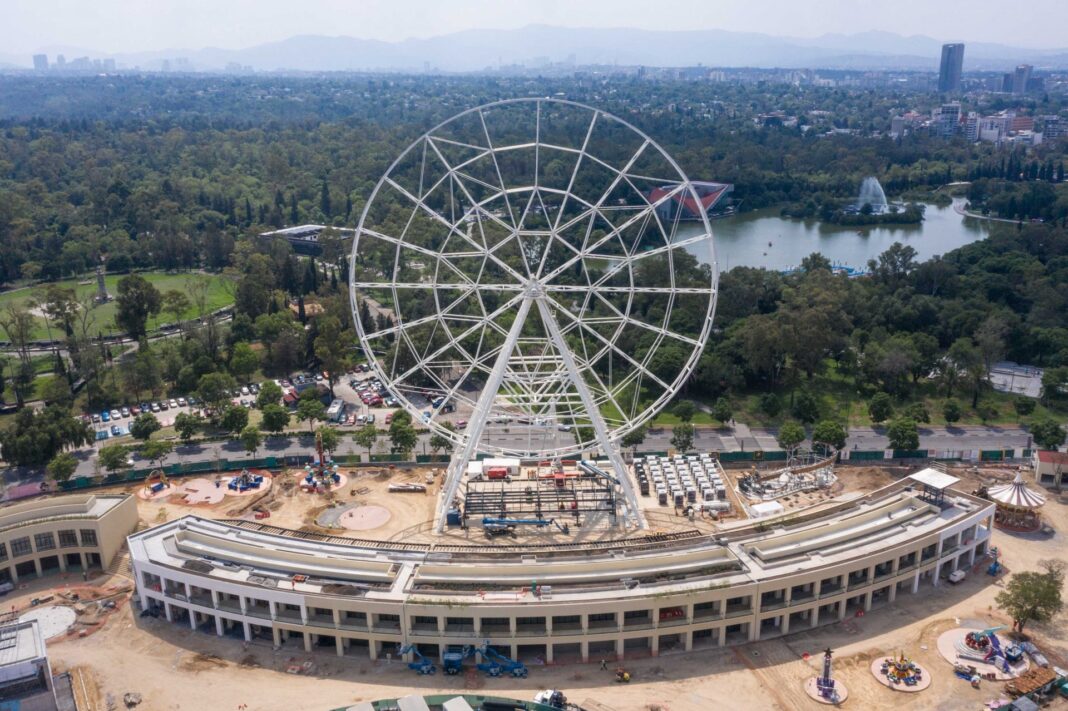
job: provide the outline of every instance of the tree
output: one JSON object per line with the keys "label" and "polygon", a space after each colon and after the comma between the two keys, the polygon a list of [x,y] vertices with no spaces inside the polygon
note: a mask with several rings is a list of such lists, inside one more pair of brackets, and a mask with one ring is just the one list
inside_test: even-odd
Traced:
{"label": "tree", "polygon": [[174,446],[172,442],[164,440],[150,440],[143,443],[139,450],[140,456],[148,460],[156,463],[157,468],[162,468],[163,464],[163,460],[173,452]]}
{"label": "tree", "polygon": [[241,342],[234,344],[232,349],[229,367],[230,372],[238,382],[243,382],[247,383],[249,378],[260,366],[260,360],[258,355],[248,343]]}
{"label": "tree", "polygon": [[1035,443],[1040,447],[1044,449],[1055,449],[1064,443],[1066,434],[1064,428],[1059,424],[1047,416],[1032,421],[1030,429],[1030,433]]}
{"label": "tree", "polygon": [[890,449],[899,450],[907,450],[911,451],[919,449],[919,439],[917,423],[913,420],[906,417],[901,417],[892,421],[887,428],[887,433]]}
{"label": "tree", "polygon": [[116,471],[131,466],[128,459],[129,453],[129,449],[126,445],[118,444],[111,444],[101,448],[99,452],[99,462],[102,467],[110,472]]}
{"label": "tree", "polygon": [[981,389],[988,377],[988,371],[980,351],[969,338],[963,337],[956,340],[949,348],[947,358],[958,373],[963,373],[967,382],[971,384],[973,389],[972,408],[977,408]]}
{"label": "tree", "polygon": [[869,403],[868,411],[872,422],[877,424],[887,420],[892,415],[893,409],[890,395],[884,392],[878,392],[872,398]]}
{"label": "tree", "polygon": [[841,424],[832,420],[823,420],[815,425],[812,434],[812,439],[814,443],[821,443],[835,448],[840,450],[844,448],[846,443],[847,433],[845,427]]}
{"label": "tree", "polygon": [[909,405],[904,412],[904,416],[919,423],[930,423],[930,414],[924,401],[918,401]]}
{"label": "tree", "polygon": [[800,423],[793,421],[787,421],[782,424],[776,436],[777,441],[780,447],[792,456],[794,451],[798,448],[805,439],[806,435],[804,428]]}
{"label": "tree", "polygon": [[172,317],[173,322],[181,328],[183,324],[182,318],[192,305],[189,298],[181,291],[172,289],[162,293],[161,311],[168,314]]}
{"label": "tree", "polygon": [[947,424],[951,425],[956,422],[959,421],[962,415],[960,404],[956,400],[950,399],[945,401],[943,408],[943,416]]}
{"label": "tree", "polygon": [[[303,392],[298,403],[296,415],[299,421],[309,423],[309,429],[314,430],[316,422],[324,420],[326,416],[326,409],[322,402],[319,398],[316,390],[313,388]],[[313,393],[314,397],[305,397],[305,393]]]}
{"label": "tree", "polygon": [[370,462],[371,452],[378,438],[378,431],[374,423],[368,423],[354,433],[353,438],[356,444],[366,449],[368,454],[368,460]]}
{"label": "tree", "polygon": [[693,425],[687,422],[685,422],[674,427],[672,431],[671,445],[679,452],[684,453],[691,450],[693,448],[695,436],[695,429]]}
{"label": "tree", "polygon": [[810,423],[816,421],[820,414],[820,409],[818,401],[813,394],[805,390],[796,395],[791,410],[792,415],[803,423]]}
{"label": "tree", "polygon": [[323,426],[318,429],[318,434],[321,439],[324,451],[332,455],[337,449],[341,442],[341,436],[337,429],[329,426]]}
{"label": "tree", "polygon": [[214,417],[218,418],[223,410],[232,400],[232,394],[236,384],[232,377],[223,373],[207,373],[199,379],[197,387],[197,396],[212,412]]}
{"label": "tree", "polygon": [[118,293],[116,299],[116,309],[115,320],[117,325],[133,339],[138,340],[147,334],[147,319],[161,312],[162,304],[162,296],[157,288],[141,276],[135,274],[125,277],[118,282]]}
{"label": "tree", "polygon": [[978,407],[977,412],[980,418],[984,425],[998,416],[998,409],[989,403],[984,403]]}
{"label": "tree", "polygon": [[70,479],[76,470],[78,465],[78,460],[74,455],[68,452],[59,452],[47,464],[46,471],[50,479],[56,482],[64,482]]}
{"label": "tree", "polygon": [[258,409],[263,410],[270,405],[278,405],[283,395],[281,387],[273,381],[266,381],[257,396],[256,405]]}
{"label": "tree", "polygon": [[36,411],[31,408],[25,408],[16,412],[12,421],[0,433],[0,449],[7,464],[21,466],[41,466],[46,464],[58,453],[69,447],[78,447],[87,445],[94,441],[95,434],[92,428],[79,418],[73,417],[67,408],[57,405],[48,405],[42,410]]}
{"label": "tree", "polygon": [[1032,414],[1036,406],[1035,400],[1030,398],[1021,396],[1016,398],[1013,403],[1014,409],[1017,415],[1017,419],[1019,422],[1020,417],[1025,417]]}
{"label": "tree", "polygon": [[239,435],[239,438],[247,454],[254,457],[256,452],[262,443],[262,436],[259,429],[254,425],[247,425],[242,428]]}
{"label": "tree", "polygon": [[642,425],[632,430],[623,436],[620,443],[622,447],[630,447],[635,449],[643,443],[647,434],[647,425]]}
{"label": "tree", "polygon": [[174,425],[176,431],[179,437],[183,442],[188,444],[192,439],[202,428],[204,423],[203,418],[198,415],[185,412],[181,412],[176,415]]}
{"label": "tree", "polygon": [[1038,563],[1045,569],[1041,572],[1027,571],[1013,574],[1003,590],[997,594],[995,601],[997,605],[1013,618],[1013,629],[1021,633],[1029,622],[1048,622],[1064,608],[1061,594],[1064,578],[1064,562],[1059,560],[1045,560]]}
{"label": "tree", "polygon": [[732,408],[729,400],[720,396],[715,402],[712,409],[712,417],[724,424],[731,420],[732,416]]}
{"label": "tree", "polygon": [[248,425],[249,417],[248,411],[245,407],[238,405],[228,405],[223,412],[219,423],[222,429],[231,433],[239,433]]}
{"label": "tree", "polygon": [[264,430],[273,433],[281,433],[288,426],[290,419],[290,415],[287,409],[276,403],[266,405],[262,409],[262,416],[261,425]]}
{"label": "tree", "polygon": [[690,400],[682,400],[675,404],[672,410],[673,414],[679,418],[683,422],[690,422],[695,414],[697,409],[695,403]]}
{"label": "tree", "polygon": [[153,433],[161,429],[161,424],[154,414],[150,412],[146,412],[138,415],[131,423],[129,429],[131,436],[140,440],[148,440]]}
{"label": "tree", "polygon": [[[453,444],[451,439],[435,431],[429,439],[429,447],[435,456],[439,450],[443,450],[447,453],[451,452],[453,448]],[[452,422],[445,422],[442,426],[451,432],[455,430]]]}
{"label": "tree", "polygon": [[332,398],[334,394],[334,385],[339,377],[349,368],[351,360],[351,345],[353,341],[352,334],[342,327],[340,319],[333,315],[324,315],[316,321],[318,332],[313,344],[315,355],[326,372],[327,381]]}
{"label": "tree", "polygon": [[781,411],[782,407],[782,401],[777,394],[769,392],[762,394],[759,399],[759,407],[762,412],[770,418],[776,418]]}
{"label": "tree", "polygon": [[409,419],[407,421],[403,419],[394,418],[390,426],[389,435],[392,451],[403,454],[407,457],[415,447],[418,440],[418,436]]}

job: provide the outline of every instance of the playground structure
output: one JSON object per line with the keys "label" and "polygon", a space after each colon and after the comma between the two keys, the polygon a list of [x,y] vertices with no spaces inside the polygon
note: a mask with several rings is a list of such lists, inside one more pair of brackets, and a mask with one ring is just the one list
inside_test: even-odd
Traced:
{"label": "playground structure", "polygon": [[849,692],[843,683],[832,678],[831,672],[833,651],[829,647],[823,652],[822,669],[820,676],[810,678],[805,685],[806,691],[813,699],[822,703],[836,706],[846,700]]}
{"label": "playground structure", "polygon": [[888,657],[883,659],[880,668],[880,673],[893,685],[903,685],[909,687],[915,687],[922,683],[926,676],[920,666],[905,656],[902,650],[897,657]]}
{"label": "playground structure", "polygon": [[968,631],[955,646],[958,658],[961,660],[978,662],[990,665],[1006,674],[1012,674],[1014,666],[1024,661],[1024,652],[1018,645],[1011,643],[1003,646],[996,633],[1004,628],[1000,626],[978,631]]}
{"label": "playground structure", "polygon": [[137,492],[139,497],[144,500],[151,500],[163,498],[170,495],[172,493],[172,485],[165,473],[162,469],[154,469],[145,480],[143,487]]}
{"label": "playground structure", "polygon": [[827,455],[810,452],[793,456],[787,466],[765,471],[754,470],[738,478],[738,489],[749,499],[759,501],[771,501],[788,495],[832,488],[839,481],[834,473],[834,466],[837,456],[837,451],[832,449],[831,454]]}
{"label": "playground structure", "polygon": [[315,493],[324,494],[342,485],[342,477],[338,470],[337,464],[332,460],[327,460],[324,450],[321,433],[316,432],[316,446],[317,458],[311,463],[305,466],[303,479],[300,485],[301,490],[307,493]]}
{"label": "playground structure", "polygon": [[264,476],[253,473],[244,468],[241,473],[230,480],[227,485],[228,490],[239,493],[243,493],[247,491],[259,489],[262,485],[264,480]]}

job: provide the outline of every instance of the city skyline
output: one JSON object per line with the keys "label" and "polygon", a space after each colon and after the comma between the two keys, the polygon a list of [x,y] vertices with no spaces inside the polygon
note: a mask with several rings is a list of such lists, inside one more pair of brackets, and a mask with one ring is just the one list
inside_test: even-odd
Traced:
{"label": "city skyline", "polygon": [[[371,0],[355,8],[343,0],[309,0],[295,16],[290,5],[271,0],[256,3],[246,0],[223,2],[162,0],[149,4],[134,4],[119,0],[102,0],[91,5],[65,0],[45,6],[25,0],[15,0],[5,8],[6,52],[26,54],[68,47],[98,53],[205,48],[239,49],[303,34],[328,34],[391,42],[476,29],[513,29],[535,24],[594,29],[639,28],[654,30],[725,30],[800,39],[875,31],[899,34],[906,39],[922,36],[950,42],[1011,44],[1034,49],[1054,48],[1065,43],[1056,18],[1068,19],[1062,4],[1053,0],[1035,0],[1028,15],[1006,13],[1000,4],[940,3],[936,9],[918,0],[901,0],[889,14],[881,3],[826,0],[817,7],[777,0],[735,5],[716,3],[695,6],[678,0],[667,0],[651,15],[645,2],[595,0],[577,5],[556,1],[499,3],[481,0],[445,5],[417,0],[406,2],[401,23],[396,3]],[[1052,22],[1034,23],[1034,16],[1044,16]]]}

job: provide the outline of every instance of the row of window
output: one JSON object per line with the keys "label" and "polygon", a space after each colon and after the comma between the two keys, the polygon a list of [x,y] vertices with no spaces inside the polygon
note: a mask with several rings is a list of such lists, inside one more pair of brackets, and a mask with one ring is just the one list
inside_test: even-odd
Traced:
{"label": "row of window", "polygon": [[[29,536],[10,540],[10,556],[16,558],[32,554],[34,550],[42,552],[56,549],[56,539],[52,532],[34,534],[32,548]],[[64,548],[70,548],[79,547],[79,533],[81,547],[94,547],[98,545],[96,531],[92,529],[82,529],[77,532],[73,530],[62,530],[58,532],[59,538],[59,547]],[[0,562],[8,559],[8,549],[4,543],[0,543]]]}

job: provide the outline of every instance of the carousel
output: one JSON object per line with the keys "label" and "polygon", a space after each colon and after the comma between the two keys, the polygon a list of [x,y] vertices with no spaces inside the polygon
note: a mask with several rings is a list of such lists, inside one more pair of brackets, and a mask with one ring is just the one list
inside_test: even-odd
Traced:
{"label": "carousel", "polygon": [[1041,526],[1041,517],[1038,510],[1046,501],[1044,496],[1027,488],[1023,480],[1022,473],[1018,472],[1012,483],[987,488],[987,497],[995,503],[995,525],[999,528],[1016,531],[1035,531]]}

